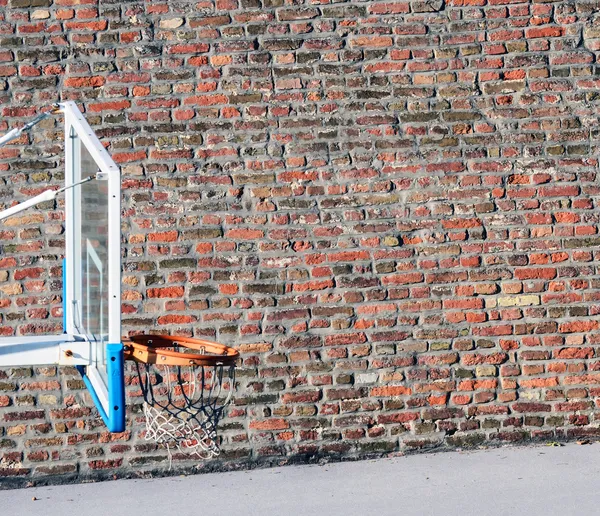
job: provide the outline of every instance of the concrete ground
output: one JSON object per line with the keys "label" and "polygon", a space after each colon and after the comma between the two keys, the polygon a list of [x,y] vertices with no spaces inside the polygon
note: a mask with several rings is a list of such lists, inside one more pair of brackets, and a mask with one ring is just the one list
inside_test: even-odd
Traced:
{"label": "concrete ground", "polygon": [[436,453],[367,461],[301,466],[145,480],[121,480],[109,482],[0,491],[0,513],[4,515],[85,516],[142,516],[165,515],[189,516],[256,515],[348,516],[427,515],[519,515],[536,516],[596,514],[600,513],[600,442],[581,446],[574,443],[559,447],[544,446],[500,448],[468,452]]}

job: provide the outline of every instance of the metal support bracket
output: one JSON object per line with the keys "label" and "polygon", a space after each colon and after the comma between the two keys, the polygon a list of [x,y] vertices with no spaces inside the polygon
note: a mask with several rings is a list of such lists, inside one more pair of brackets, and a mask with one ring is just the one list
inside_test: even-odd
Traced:
{"label": "metal support bracket", "polygon": [[17,366],[50,365],[89,365],[91,361],[91,344],[75,335],[61,334],[58,335],[6,337],[0,338],[0,367]]}

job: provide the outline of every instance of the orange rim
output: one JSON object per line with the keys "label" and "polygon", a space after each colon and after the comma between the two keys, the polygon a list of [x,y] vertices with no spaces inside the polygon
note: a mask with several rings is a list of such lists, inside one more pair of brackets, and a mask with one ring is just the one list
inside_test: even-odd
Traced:
{"label": "orange rim", "polygon": [[[231,347],[208,340],[185,337],[158,335],[137,335],[124,340],[125,349],[124,353],[125,359],[150,364],[161,364],[175,366],[201,366],[234,365],[239,357],[239,352]],[[199,351],[200,353],[188,353],[167,349],[178,346]]]}

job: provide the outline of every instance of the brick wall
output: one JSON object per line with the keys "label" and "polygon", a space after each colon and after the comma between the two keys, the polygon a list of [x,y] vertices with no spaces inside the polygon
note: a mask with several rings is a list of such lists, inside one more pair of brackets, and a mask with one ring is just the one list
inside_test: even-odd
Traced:
{"label": "brick wall", "polygon": [[[157,331],[208,336],[241,349],[238,398],[221,427],[223,459],[198,465],[199,469],[326,456],[343,457],[484,443],[598,436],[600,291],[597,202],[599,71],[598,1],[447,0],[353,1],[341,3],[259,0],[174,1],[0,0],[0,131],[8,129],[57,99],[77,100],[124,172],[123,323],[128,332]],[[166,453],[147,444],[140,435],[139,398],[131,398],[127,433],[112,436],[106,432],[75,370],[41,367],[0,370],[0,485],[165,471]],[[61,329],[61,205],[28,212],[0,229],[0,334],[5,335],[55,332]],[[47,120],[28,138],[0,150],[0,203],[6,206],[62,181],[59,122]],[[175,471],[197,467],[195,462],[175,459]]]}

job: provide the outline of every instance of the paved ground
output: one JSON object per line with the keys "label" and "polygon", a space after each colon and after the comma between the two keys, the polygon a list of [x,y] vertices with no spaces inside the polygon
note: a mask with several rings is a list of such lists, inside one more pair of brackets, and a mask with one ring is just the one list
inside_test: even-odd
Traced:
{"label": "paved ground", "polygon": [[177,515],[182,516],[245,515],[360,516],[435,515],[518,515],[537,516],[599,514],[600,443],[585,445],[568,444],[562,447],[539,446],[526,448],[505,448],[468,452],[453,452],[314,466],[293,466],[271,469],[146,480],[123,480],[100,483],[0,491],[1,514],[20,516],[121,516]]}

